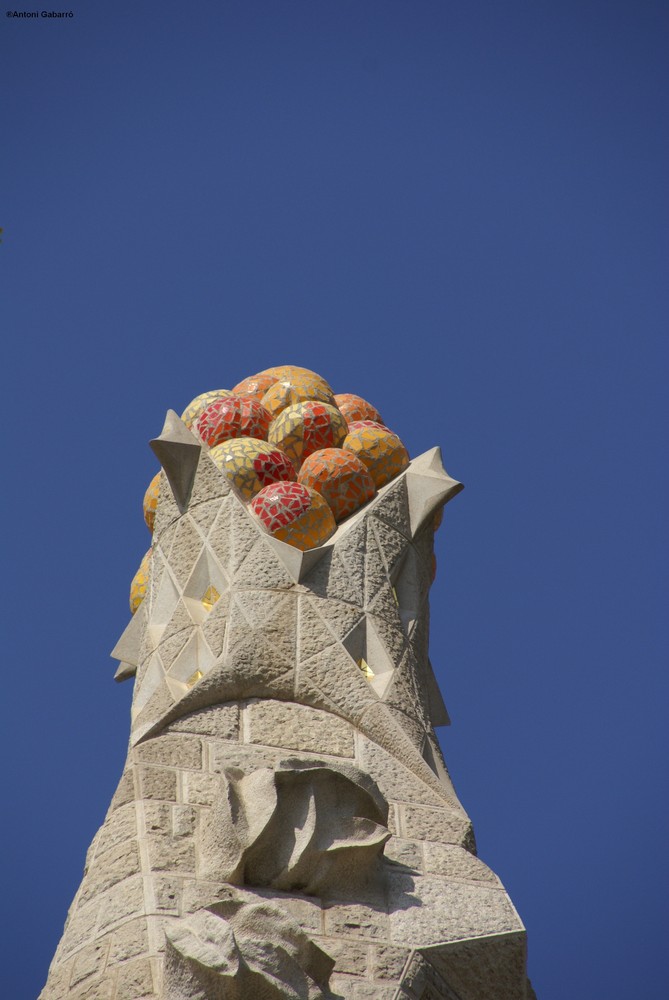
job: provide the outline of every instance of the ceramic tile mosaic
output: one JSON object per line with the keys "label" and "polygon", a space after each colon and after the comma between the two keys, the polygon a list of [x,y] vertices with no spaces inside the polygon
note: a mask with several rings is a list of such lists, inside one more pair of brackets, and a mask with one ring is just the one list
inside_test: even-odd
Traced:
{"label": "ceramic tile mosaic", "polygon": [[208,405],[196,419],[193,428],[198,435],[210,448],[230,439],[244,437],[266,440],[271,420],[271,415],[260,402],[253,398],[231,395],[223,399],[219,399]]}
{"label": "ceramic tile mosaic", "polygon": [[130,610],[133,616],[144,599],[146,595],[148,586],[150,562],[152,550],[150,548],[145,554],[136,573],[131,583],[130,590]]}
{"label": "ceramic tile mosaic", "polygon": [[346,393],[344,394],[335,394],[335,402],[340,411],[348,422],[362,420],[371,420],[383,425],[383,420],[377,409],[371,404],[358,395]]}
{"label": "ceramic tile mosaic", "polygon": [[266,373],[261,373],[246,378],[233,387],[232,392],[235,395],[246,396],[254,398],[261,401],[266,391],[278,380],[278,376]]}
{"label": "ceramic tile mosaic", "polygon": [[352,514],[375,495],[376,491],[371,475],[362,461],[349,451],[338,448],[327,448],[315,452],[304,461],[298,477],[300,483],[320,493],[329,505],[337,522],[341,521]]}
{"label": "ceramic tile mosaic", "polygon": [[145,493],[143,500],[143,509],[145,521],[150,531],[153,532],[157,506],[159,498],[160,482],[161,473],[159,471],[151,481]]}
{"label": "ceramic tile mosaic", "polygon": [[387,429],[371,426],[366,426],[366,422],[361,422],[356,426],[355,421],[343,443],[343,448],[351,451],[365,463],[378,489],[409,466],[409,456],[399,437]]}
{"label": "ceramic tile mosaic", "polygon": [[295,468],[287,455],[281,448],[262,440],[246,437],[231,440],[216,446],[209,453],[210,457],[244,499],[249,500],[264,487],[279,481],[295,481],[297,477]]}
{"label": "ceramic tile mosaic", "polygon": [[270,425],[268,440],[282,448],[298,469],[306,457],[320,449],[341,447],[348,431],[346,422],[336,407],[323,403],[311,400],[288,407]]}
{"label": "ceramic tile mosaic", "polygon": [[186,425],[190,429],[201,412],[211,403],[217,399],[224,398],[231,395],[230,390],[219,389],[205,392],[199,395],[191,401],[181,415],[181,419]]}
{"label": "ceramic tile mosaic", "polygon": [[265,488],[251,501],[251,508],[268,531],[277,538],[299,549],[306,550],[322,545],[336,530],[336,524],[332,513],[327,503],[319,493],[300,484],[286,482],[272,485]]}
{"label": "ceramic tile mosaic", "polygon": [[318,376],[305,375],[281,379],[272,385],[262,398],[262,403],[270,412],[273,418],[277,416],[288,407],[307,400],[314,400],[334,406],[335,402],[333,393],[325,381]]}
{"label": "ceramic tile mosaic", "polygon": [[278,379],[284,380],[306,376],[319,380],[326,388],[332,391],[330,385],[324,378],[313,371],[299,366],[289,365],[281,365],[264,370],[259,374],[266,375],[271,375]]}

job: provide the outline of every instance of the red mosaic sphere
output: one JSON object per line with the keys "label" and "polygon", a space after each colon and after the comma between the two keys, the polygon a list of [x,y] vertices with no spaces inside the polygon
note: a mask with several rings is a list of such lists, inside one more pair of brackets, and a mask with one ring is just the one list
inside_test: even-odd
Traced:
{"label": "red mosaic sphere", "polygon": [[301,550],[307,550],[323,544],[337,529],[334,517],[327,503],[319,493],[299,483],[284,482],[267,486],[254,497],[250,505],[252,510],[267,530],[275,537]]}
{"label": "red mosaic sphere", "polygon": [[358,395],[348,393],[335,395],[335,401],[338,408],[349,424],[353,421],[366,420],[371,420],[383,424],[382,417],[376,408],[371,404]]}
{"label": "red mosaic sphere", "polygon": [[216,400],[228,397],[231,394],[229,390],[219,389],[205,392],[194,398],[182,413],[181,418],[188,428],[191,429],[198,417],[206,407]]}
{"label": "red mosaic sphere", "polygon": [[295,481],[297,477],[295,468],[287,455],[279,448],[262,440],[245,437],[225,441],[211,449],[209,456],[243,498],[248,501],[264,487],[278,481]]}
{"label": "red mosaic sphere", "polygon": [[308,400],[286,408],[270,425],[268,440],[282,448],[289,457],[297,469],[308,456],[321,449],[341,447],[348,431],[346,422],[336,407],[312,400]]}
{"label": "red mosaic sphere", "polygon": [[197,418],[193,428],[201,439],[211,448],[223,442],[232,438],[249,437],[262,440],[267,438],[271,417],[268,411],[256,399],[231,395],[226,398],[217,400],[207,406]]}
{"label": "red mosaic sphere", "polygon": [[357,456],[346,450],[338,448],[327,448],[313,453],[303,462],[297,481],[319,493],[328,502],[337,523],[354,513],[375,495],[376,490],[372,477],[364,464]]}

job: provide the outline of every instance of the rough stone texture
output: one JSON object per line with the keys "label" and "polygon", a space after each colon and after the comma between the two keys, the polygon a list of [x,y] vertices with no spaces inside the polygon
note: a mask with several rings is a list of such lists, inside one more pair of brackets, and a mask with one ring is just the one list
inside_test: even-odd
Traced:
{"label": "rough stone texture", "polygon": [[344,720],[303,706],[273,701],[259,701],[249,705],[247,711],[248,738],[251,743],[352,758],[355,754],[353,731]]}
{"label": "rough stone texture", "polygon": [[[323,548],[303,554],[266,536],[197,441],[172,413],[155,448],[165,466],[156,517],[147,597],[114,651],[135,673],[129,758],[107,816],[88,853],[85,872],[40,1000],[240,1000],[294,997],[299,1000],[532,1000],[525,974],[525,932],[497,877],[475,855],[471,825],[454,792],[432,729],[433,676],[427,658],[433,513],[460,488],[442,469],[437,450],[425,454],[346,522]],[[221,595],[211,607],[201,601],[210,585]],[[440,700],[435,718],[446,713]]]}

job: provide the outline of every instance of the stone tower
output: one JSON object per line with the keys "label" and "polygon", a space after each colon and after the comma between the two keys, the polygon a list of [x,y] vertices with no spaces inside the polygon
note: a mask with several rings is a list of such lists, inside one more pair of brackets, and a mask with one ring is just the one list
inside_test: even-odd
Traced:
{"label": "stone tower", "polygon": [[[163,467],[145,501],[154,541],[133,586],[133,617],[114,650],[118,680],[135,676],[128,759],[108,813],[93,842],[41,1000],[316,1000],[529,1000],[534,996],[525,971],[526,936],[522,923],[496,875],[477,858],[471,824],[452,787],[433,729],[449,721],[428,659],[428,594],[433,572],[433,535],[444,504],[463,488],[446,474],[436,448],[411,461],[373,409],[351,411],[345,398],[316,392],[310,374],[286,365],[199,398],[179,417],[171,411],[153,447]],[[267,415],[249,429],[251,405],[238,400],[256,400]],[[287,455],[285,468],[273,493],[272,476]]]}

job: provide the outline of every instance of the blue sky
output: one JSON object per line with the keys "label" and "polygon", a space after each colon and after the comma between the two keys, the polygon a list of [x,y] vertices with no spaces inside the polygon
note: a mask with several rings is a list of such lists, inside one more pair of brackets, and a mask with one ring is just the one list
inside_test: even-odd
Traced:
{"label": "blue sky", "polygon": [[401,2],[397,0],[195,0],[191,3],[76,0],[73,19],[6,19],[0,24],[2,162],[0,270],[7,473],[2,501],[4,558],[5,763],[3,997],[33,1000],[43,984],[92,836],[103,818],[126,755],[131,687],[115,685],[109,652],[128,620],[127,587],[150,540],[141,516],[141,497],[157,466],[146,442],[160,431],[165,411],[271,365],[291,362],[317,370],[340,392],[355,391],[374,402],[414,456],[440,443],[448,471],[467,487],[449,506],[438,536],[431,655],[453,723],[440,737],[456,787],[474,822],[481,857],[500,874],[529,930],[529,971],[540,1000],[654,997],[666,990],[667,469],[665,440],[667,361],[667,7],[644,0]]}

